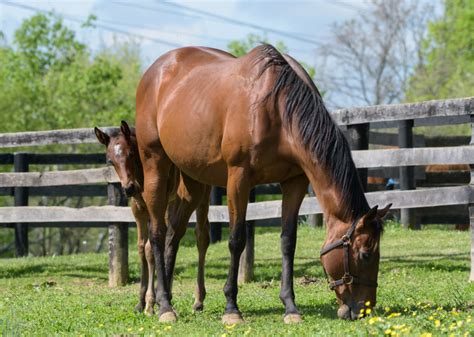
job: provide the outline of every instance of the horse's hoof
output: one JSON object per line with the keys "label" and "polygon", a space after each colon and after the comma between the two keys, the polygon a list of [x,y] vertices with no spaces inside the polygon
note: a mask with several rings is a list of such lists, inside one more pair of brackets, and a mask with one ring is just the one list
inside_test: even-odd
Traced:
{"label": "horse's hoof", "polygon": [[203,310],[203,303],[201,302],[197,302],[193,304],[193,311],[198,312],[204,311]]}
{"label": "horse's hoof", "polygon": [[240,313],[226,313],[228,314],[224,314],[222,318],[222,323],[227,325],[240,324],[245,323]]}
{"label": "horse's hoof", "polygon": [[154,314],[154,310],[153,305],[147,304],[146,305],[146,306],[144,310],[145,315],[148,316],[153,316]]}
{"label": "horse's hoof", "polygon": [[287,324],[295,324],[302,323],[302,318],[300,314],[296,313],[291,313],[284,316],[284,323]]}
{"label": "horse's hoof", "polygon": [[169,311],[160,315],[159,320],[159,322],[163,323],[167,323],[176,322],[177,318],[177,317],[174,311]]}

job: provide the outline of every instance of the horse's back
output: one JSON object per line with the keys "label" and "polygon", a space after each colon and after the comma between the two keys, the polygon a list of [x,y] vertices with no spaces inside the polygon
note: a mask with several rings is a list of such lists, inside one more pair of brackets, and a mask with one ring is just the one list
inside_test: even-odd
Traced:
{"label": "horse's back", "polygon": [[[189,47],[172,51],[159,58],[145,74],[137,94],[137,128],[159,140],[160,144],[169,158],[186,173],[192,177],[210,184],[221,185],[225,184],[227,173],[226,168],[230,165],[240,165],[243,161],[250,165],[273,165],[277,160],[276,153],[282,148],[280,140],[281,122],[277,112],[267,110],[262,101],[272,87],[266,76],[261,76],[261,68],[258,63],[261,58],[260,48],[256,48],[243,57],[236,58],[225,52],[209,48]],[[275,171],[289,171],[286,166]],[[261,154],[259,149],[265,149],[266,155]],[[142,99],[147,103],[138,102]]]}

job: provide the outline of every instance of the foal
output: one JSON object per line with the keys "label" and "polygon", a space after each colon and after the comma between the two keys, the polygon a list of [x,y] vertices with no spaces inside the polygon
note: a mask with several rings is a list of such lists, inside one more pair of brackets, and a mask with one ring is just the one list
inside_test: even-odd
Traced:
{"label": "foal", "polygon": [[[120,129],[109,135],[97,128],[94,129],[97,139],[106,146],[107,163],[113,165],[119,178],[123,189],[127,197],[131,198],[131,208],[136,220],[138,248],[141,266],[139,302],[134,309],[139,312],[145,311],[146,315],[152,315],[154,311],[155,297],[154,288],[155,262],[148,235],[149,214],[145,203],[142,197],[143,181],[143,171],[138,152],[135,130],[130,128],[126,122],[122,121]],[[182,203],[196,204],[196,215],[197,221],[195,231],[199,256],[197,283],[195,293],[195,302],[192,309],[200,312],[203,308],[203,302],[206,294],[204,278],[204,269],[205,257],[210,241],[209,231],[210,227],[207,217],[209,204],[210,186],[199,184],[190,188],[188,183],[185,187],[184,181],[188,181],[187,177],[174,167],[169,174],[170,197],[168,201],[168,222],[165,259],[166,271],[166,280],[171,288],[173,271],[180,240],[185,234],[188,222],[180,221],[178,213]]]}

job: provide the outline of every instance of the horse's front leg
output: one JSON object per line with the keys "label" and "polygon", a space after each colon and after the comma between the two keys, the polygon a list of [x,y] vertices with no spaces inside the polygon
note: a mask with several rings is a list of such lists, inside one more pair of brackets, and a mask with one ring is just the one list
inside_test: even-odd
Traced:
{"label": "horse's front leg", "polygon": [[237,305],[237,296],[238,288],[237,281],[240,257],[246,243],[246,224],[245,219],[250,190],[250,186],[248,174],[248,170],[242,167],[229,167],[228,171],[227,194],[229,214],[229,237],[230,265],[227,280],[224,288],[224,292],[227,302],[224,314],[222,318],[223,323],[227,324],[244,323],[243,319]]}
{"label": "horse's front leg", "polygon": [[282,204],[282,227],[281,238],[282,266],[281,287],[280,298],[285,306],[285,310],[284,323],[300,323],[302,320],[295,303],[295,296],[293,286],[294,258],[297,236],[297,224],[299,209],[306,193],[309,181],[304,174],[281,183],[283,197]]}
{"label": "horse's front leg", "polygon": [[135,218],[137,227],[137,243],[138,253],[140,261],[140,280],[139,301],[135,308],[136,312],[143,312],[146,305],[146,296],[147,286],[149,281],[149,277],[147,261],[145,251],[145,246],[148,239],[148,230],[147,226],[148,216],[146,209],[141,209],[137,203],[137,201],[133,197],[131,206],[132,212]]}
{"label": "horse's front leg", "polygon": [[167,227],[165,220],[165,215],[168,202],[168,198],[167,185],[171,163],[161,148],[158,152],[148,156],[142,156],[142,161],[144,173],[144,189],[143,196],[150,217],[149,238],[155,261],[157,282],[156,291],[156,299],[159,306],[159,322],[176,321],[176,316],[170,302],[170,298],[169,285],[166,279],[164,259],[165,244]]}

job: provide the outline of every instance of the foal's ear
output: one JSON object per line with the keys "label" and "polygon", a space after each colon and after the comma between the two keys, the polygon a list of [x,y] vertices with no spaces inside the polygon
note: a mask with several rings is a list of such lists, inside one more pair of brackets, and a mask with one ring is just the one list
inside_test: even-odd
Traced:
{"label": "foal's ear", "polygon": [[94,130],[96,136],[99,142],[106,146],[109,144],[110,138],[106,133],[99,129],[100,128],[95,127]]}
{"label": "foal's ear", "polygon": [[129,125],[125,122],[127,121],[122,120],[121,123],[121,131],[124,135],[127,140],[130,140],[131,132]]}
{"label": "foal's ear", "polygon": [[392,205],[392,203],[391,203],[386,206],[386,207],[382,209],[377,211],[377,216],[381,219],[382,219],[386,216]]}

